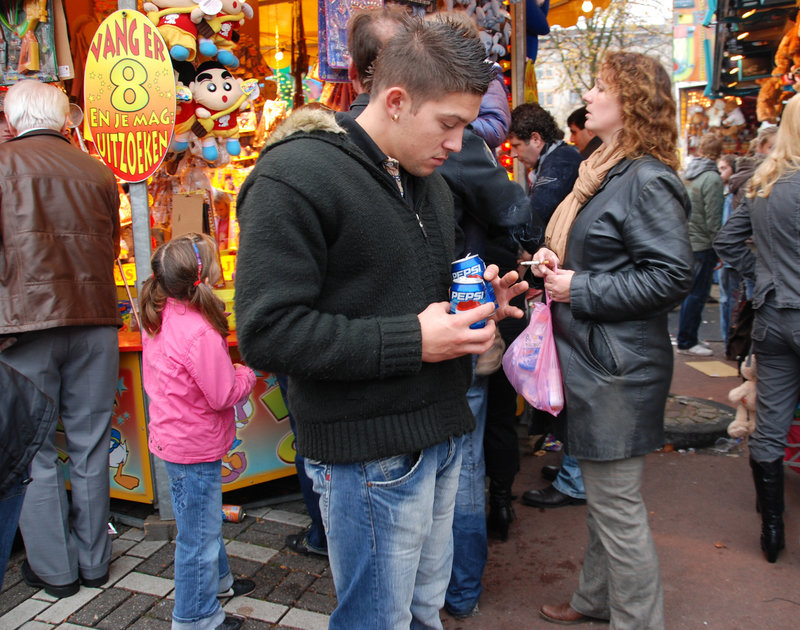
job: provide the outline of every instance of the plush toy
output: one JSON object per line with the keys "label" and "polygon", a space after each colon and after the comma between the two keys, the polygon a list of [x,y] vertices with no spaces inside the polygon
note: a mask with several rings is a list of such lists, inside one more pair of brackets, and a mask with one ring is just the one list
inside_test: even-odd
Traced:
{"label": "plush toy", "polygon": [[782,108],[782,101],[785,94],[783,88],[782,76],[788,73],[793,66],[800,64],[800,35],[797,22],[788,21],[788,27],[774,56],[774,68],[771,76],[767,78],[756,80],[761,86],[757,99],[756,114],[759,122],[766,121],[776,125]]}
{"label": "plush toy", "polygon": [[[172,58],[178,61],[191,61],[195,59],[197,52],[213,58],[218,50],[211,39],[213,32],[203,20],[214,17],[221,9],[221,0],[166,0],[151,0],[143,3],[143,9],[151,21],[155,24],[166,43]],[[201,25],[207,29],[202,35],[199,30]]]}
{"label": "plush toy", "polygon": [[254,16],[253,9],[244,0],[222,0],[222,10],[213,18],[207,20],[215,34],[214,42],[218,50],[216,59],[226,67],[237,68],[240,62],[232,52],[239,40],[239,27],[244,24],[245,18],[250,19]]}
{"label": "plush toy", "polygon": [[741,365],[741,374],[746,380],[740,385],[730,391],[728,395],[730,402],[736,405],[736,413],[734,421],[729,424],[727,428],[728,435],[734,438],[742,438],[750,435],[756,428],[755,418],[756,402],[756,360],[754,355],[750,354]]}
{"label": "plush toy", "polygon": [[189,86],[194,100],[196,121],[192,130],[202,141],[203,158],[210,162],[216,161],[219,156],[216,138],[225,139],[225,148],[230,155],[239,155],[241,148],[239,140],[238,111],[246,107],[248,99],[258,98],[258,87],[256,79],[245,81],[234,77],[219,61],[209,61],[200,65],[193,80]]}
{"label": "plush toy", "polygon": [[707,119],[709,128],[718,127],[722,127],[722,120],[725,116],[725,103],[721,100],[717,99],[713,103],[705,112]]}

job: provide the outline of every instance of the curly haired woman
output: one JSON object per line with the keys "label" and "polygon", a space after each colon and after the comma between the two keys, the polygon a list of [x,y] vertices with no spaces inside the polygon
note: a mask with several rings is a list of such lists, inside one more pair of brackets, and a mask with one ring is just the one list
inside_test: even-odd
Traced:
{"label": "curly haired woman", "polygon": [[583,96],[587,106],[586,126],[604,141],[600,148],[582,163],[573,191],[557,208],[546,230],[545,243],[534,258],[547,263],[536,268],[553,300],[554,329],[566,393],[568,452],[578,459],[586,486],[589,536],[578,588],[568,603],[542,606],[540,616],[553,623],[572,624],[595,618],[610,620],[612,629],[664,629],[663,596],[657,555],[640,490],[646,454],[663,446],[663,416],[673,368],[673,352],[667,328],[667,313],[688,293],[692,283],[693,256],[688,237],[686,217],[690,206],[685,189],[677,175],[675,108],[669,76],[657,60],[639,53],[617,52],[605,56],[594,87]]}

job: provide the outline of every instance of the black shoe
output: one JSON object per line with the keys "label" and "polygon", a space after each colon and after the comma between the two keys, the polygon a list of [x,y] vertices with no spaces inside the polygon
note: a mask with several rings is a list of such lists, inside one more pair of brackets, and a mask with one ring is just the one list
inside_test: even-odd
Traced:
{"label": "black shoe", "polygon": [[239,630],[243,625],[245,621],[245,618],[236,615],[226,614],[224,621],[215,630]]}
{"label": "black shoe", "polygon": [[98,588],[104,585],[108,582],[109,576],[109,572],[108,571],[102,576],[97,578],[89,579],[83,578],[81,575],[80,579],[80,583],[84,586],[91,588]]}
{"label": "black shoe", "polygon": [[479,613],[479,609],[477,601],[467,612],[457,612],[446,602],[444,606],[445,611],[452,617],[457,620],[462,620],[471,617],[475,616]]}
{"label": "black shoe", "polygon": [[297,534],[291,534],[286,537],[286,545],[290,550],[302,555],[306,555],[313,554],[327,557],[328,555],[327,549],[319,548],[312,545],[308,542],[307,534],[307,530]]}
{"label": "black shoe", "polygon": [[584,505],[586,500],[572,497],[562,493],[550,485],[543,489],[539,490],[530,490],[525,492],[522,497],[522,502],[527,505],[535,507],[546,508],[553,508],[571,505]]}
{"label": "black shoe", "polygon": [[761,541],[761,547],[764,552],[769,563],[776,562],[779,552],[785,548],[785,538],[783,517],[784,507],[784,487],[783,464],[782,459],[769,462],[757,462],[751,458],[750,462],[757,494],[757,502],[761,509],[762,524]]}
{"label": "black shoe", "polygon": [[555,480],[561,470],[561,466],[556,466],[546,465],[548,466],[543,466],[540,472],[542,477],[546,480],[551,482]]}
{"label": "black shoe", "polygon": [[44,581],[33,572],[26,558],[21,567],[21,571],[24,582],[31,587],[44,589],[46,593],[56,598],[62,598],[69,597],[77,593],[80,588],[80,581],[77,580],[72,583],[64,585],[53,585]]}
{"label": "black shoe", "polygon": [[225,597],[237,597],[247,595],[255,590],[255,582],[249,579],[244,578],[240,579],[235,579],[231,587],[226,591],[216,595],[220,598]]}
{"label": "black shoe", "polygon": [[512,503],[511,487],[510,483],[501,483],[490,479],[489,490],[489,513],[487,519],[487,533],[504,542],[508,540],[509,526],[516,518]]}

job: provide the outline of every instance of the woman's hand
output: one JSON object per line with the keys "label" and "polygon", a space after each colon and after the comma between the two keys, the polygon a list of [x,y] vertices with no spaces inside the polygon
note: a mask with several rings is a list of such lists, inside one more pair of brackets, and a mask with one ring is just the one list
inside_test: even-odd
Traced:
{"label": "woman's hand", "polygon": [[530,267],[533,274],[537,277],[546,277],[546,272],[552,272],[552,270],[556,269],[560,263],[557,255],[552,251],[547,248],[543,247],[536,252],[532,259],[540,264]]}
{"label": "woman's hand", "polygon": [[551,299],[556,302],[570,302],[570,291],[571,283],[574,271],[570,270],[558,269],[555,271],[545,268],[544,273],[544,280],[545,291],[549,294]]}

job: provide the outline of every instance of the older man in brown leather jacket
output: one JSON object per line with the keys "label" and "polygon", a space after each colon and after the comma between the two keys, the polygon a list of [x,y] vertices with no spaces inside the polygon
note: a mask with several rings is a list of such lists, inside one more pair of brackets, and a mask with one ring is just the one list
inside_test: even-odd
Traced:
{"label": "older man in brown leather jacket", "polygon": [[56,87],[26,79],[9,88],[4,105],[7,122],[15,137],[3,144],[0,159],[0,339],[6,347],[0,354],[0,360],[22,373],[56,402],[65,434],[71,489],[71,507],[67,497],[55,442],[54,426],[31,463],[29,484],[19,519],[28,557],[21,570],[26,583],[45,590],[54,597],[67,597],[78,591],[80,584],[97,587],[107,581],[111,545],[107,533],[109,506],[108,454],[111,416],[118,373],[117,327],[120,323],[112,268],[119,248],[119,198],[113,173],[98,161],[70,144],[65,137],[68,97]]}

